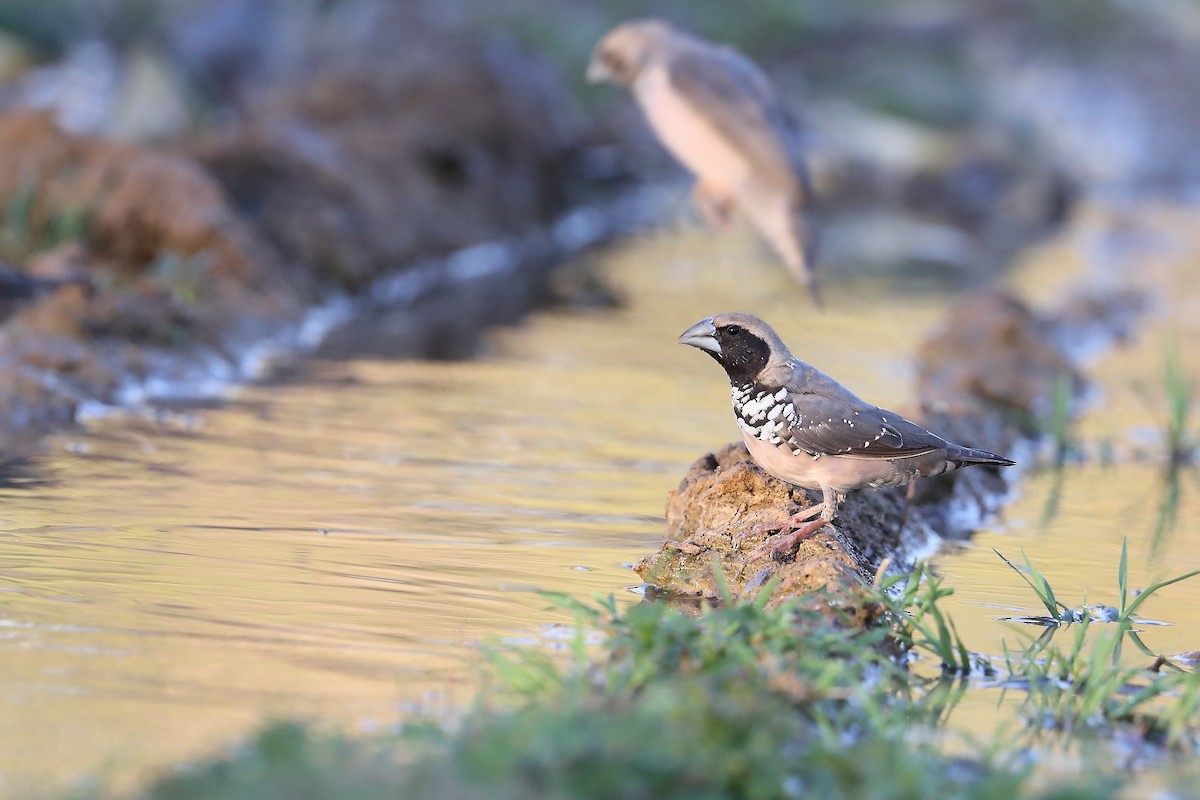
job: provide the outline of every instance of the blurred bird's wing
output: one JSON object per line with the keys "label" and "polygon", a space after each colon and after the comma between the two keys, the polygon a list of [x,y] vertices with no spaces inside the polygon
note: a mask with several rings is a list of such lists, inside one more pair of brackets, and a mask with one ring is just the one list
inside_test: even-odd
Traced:
{"label": "blurred bird's wing", "polygon": [[682,49],[673,55],[667,66],[670,83],[684,101],[725,139],[769,174],[787,174],[802,177],[804,173],[798,136],[794,126],[784,113],[768,80],[755,65],[735,50],[727,47],[696,46]]}
{"label": "blurred bird's wing", "polygon": [[849,456],[867,458],[894,459],[920,455],[948,446],[947,442],[931,432],[893,412],[860,402],[848,405],[843,397],[833,398],[821,394],[803,393],[792,391],[787,399],[795,406],[796,418],[785,431],[778,434],[791,447],[813,454]]}

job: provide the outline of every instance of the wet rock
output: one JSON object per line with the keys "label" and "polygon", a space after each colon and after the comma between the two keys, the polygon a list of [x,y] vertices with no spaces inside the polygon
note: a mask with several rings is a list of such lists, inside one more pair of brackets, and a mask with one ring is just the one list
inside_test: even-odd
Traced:
{"label": "wet rock", "polygon": [[[750,596],[772,580],[778,598],[821,591],[840,596],[875,573],[885,558],[904,559],[923,548],[932,537],[962,538],[999,509],[1014,473],[979,466],[916,482],[911,496],[902,489],[862,490],[849,493],[834,522],[801,542],[793,553],[773,558],[759,550],[787,518],[820,498],[772,477],[753,464],[743,444],[737,442],[699,459],[667,500],[667,538],[660,551],[642,560],[634,569],[658,592],[684,597],[720,598],[714,564],[719,566],[735,596]],[[967,299],[952,311],[944,327],[928,339],[916,354],[922,412],[912,415],[946,438],[1005,454],[1035,430],[1034,421],[1063,377],[1078,383],[1081,376],[1048,334],[1053,322],[1004,292],[989,292]]]}
{"label": "wet rock", "polygon": [[[355,329],[333,336],[323,352],[456,358],[471,355],[483,326],[514,320],[550,295],[548,272],[569,249],[554,227],[572,195],[582,137],[581,117],[554,70],[507,45],[429,23],[439,4],[375,4],[346,16],[335,10],[293,11],[271,0],[224,0],[183,16],[151,50],[83,38],[63,51],[66,57],[0,98],[0,170],[0,215],[17,208],[0,226],[0,256],[12,264],[14,279],[0,291],[0,439],[6,418],[18,425],[60,424],[81,401],[119,402],[150,369],[186,375],[189,361],[236,376],[237,353],[250,341],[275,334],[338,288],[365,295]],[[120,133],[130,139],[158,137],[179,131],[198,96],[216,104],[212,138],[147,145],[64,131],[62,121],[70,117],[75,131]],[[83,371],[35,346],[38,340],[81,346],[102,369]],[[467,256],[498,246],[512,250],[500,271]],[[243,24],[290,33],[264,45],[261,32],[226,35]],[[420,280],[377,299],[375,290],[395,276]],[[27,110],[37,85],[45,89],[45,111]],[[34,383],[45,414],[29,412]],[[359,25],[378,12],[387,25]]]}
{"label": "wet rock", "polygon": [[828,590],[833,593],[851,588],[863,576],[865,565],[854,542],[845,536],[838,526],[828,526],[800,543],[794,559],[781,562],[758,550],[770,540],[770,529],[811,503],[804,492],[770,476],[753,464],[743,444],[730,444],[714,454],[708,454],[694,463],[678,488],[669,495],[666,510],[668,538],[658,553],[642,560],[634,568],[647,583],[681,597],[720,597],[715,569],[720,569],[734,596],[751,596],[771,581],[779,598]]}
{"label": "wet rock", "polygon": [[986,420],[993,417],[1033,434],[1040,418],[1044,420],[1056,381],[1068,380],[1072,395],[1081,388],[1083,379],[1066,354],[1051,339],[1053,325],[1019,300],[1003,292],[995,291],[972,296],[956,306],[941,329],[922,343],[917,354],[918,394],[927,410],[946,418],[980,416],[979,426],[987,426]]}
{"label": "wet rock", "polygon": [[6,321],[0,332],[0,449],[24,444],[46,429],[69,422],[80,402],[116,402],[120,385],[143,377],[151,351],[173,351],[179,361],[203,351],[221,353],[251,326],[283,323],[301,307],[294,284],[305,284],[301,275],[286,283],[268,246],[239,219],[217,183],[192,160],[139,145],[111,142],[63,132],[48,113],[23,112],[0,115],[0,211],[4,216],[2,245],[15,263],[13,277],[1,287],[0,312]]}

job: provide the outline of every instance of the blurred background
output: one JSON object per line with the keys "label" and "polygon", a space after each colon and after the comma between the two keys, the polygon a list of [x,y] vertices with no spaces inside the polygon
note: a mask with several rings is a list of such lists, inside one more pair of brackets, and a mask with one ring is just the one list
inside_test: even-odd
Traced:
{"label": "blurred background", "polygon": [[[22,315],[24,335],[0,391],[0,407],[39,431],[71,418],[81,397],[113,403],[126,376],[144,369],[142,347],[192,345],[238,352],[336,293],[377,296],[388,307],[420,280],[381,290],[380,280],[474,245],[523,236],[516,278],[464,314],[429,313],[418,326],[374,308],[366,333],[355,327],[326,339],[326,351],[458,357],[474,352],[479,328],[551,299],[597,304],[611,299],[584,269],[547,288],[545,262],[638,223],[604,214],[575,219],[550,242],[542,235],[571,210],[611,201],[629,188],[678,183],[665,215],[687,212],[682,171],[664,154],[626,93],[583,83],[592,44],[611,26],[633,16],[660,15],[700,35],[736,46],[764,65],[805,134],[818,195],[819,261],[832,282],[863,275],[902,276],[896,287],[959,288],[986,283],[1024,247],[1063,221],[1080,195],[1193,197],[1200,174],[1196,119],[1200,11],[1188,0],[951,3],[932,0],[867,0],[835,10],[820,2],[763,2],[751,12],[682,2],[444,2],[365,0],[46,0],[7,0],[0,9],[0,263],[5,267],[1,313]],[[75,383],[69,393],[31,378],[25,367],[65,361]],[[16,447],[22,431],[7,430],[2,439]],[[90,352],[68,355],[79,340]]]}
{"label": "blurred background", "polygon": [[[563,620],[533,590],[639,599],[631,562],[660,546],[662,501],[693,459],[733,438],[725,386],[711,364],[673,344],[680,330],[712,312],[752,308],[773,323],[798,352],[873,401],[901,409],[912,400],[912,352],[960,296],[1000,284],[1038,305],[1087,296],[1076,308],[1136,343],[1094,367],[1095,396],[1070,433],[1074,456],[1030,477],[1004,520],[983,532],[983,544],[1020,541],[1036,562],[1070,565],[1059,578],[1074,593],[1109,567],[1129,534],[1133,569],[1193,560],[1194,484],[1161,476],[1162,356],[1172,346],[1185,374],[1200,374],[1200,4],[1194,0],[760,0],[752,5],[678,0],[0,0],[0,443],[7,462],[0,527],[0,793],[31,786],[126,785],[232,740],[269,716],[296,716],[369,730],[417,708],[462,705],[476,679],[479,641],[556,643]],[[818,268],[830,309],[818,316],[753,232],[703,229],[688,197],[690,178],[661,150],[627,91],[583,82],[592,45],[617,22],[650,14],[745,52],[767,71],[804,135],[817,198]],[[997,607],[1022,609],[1023,594],[982,547],[943,554],[942,572],[966,586],[959,624],[973,649],[998,651]],[[985,735],[997,714],[991,698],[973,703],[964,726]],[[1190,651],[1187,631],[1162,627],[1156,647]],[[1177,623],[1200,614],[1193,589],[1172,612]]]}
{"label": "blurred background", "polygon": [[[16,299],[35,290],[27,279],[90,281],[91,295],[64,300],[82,328],[155,344],[222,340],[229,328],[318,303],[333,289],[359,294],[381,277],[466,247],[544,228],[572,209],[608,198],[625,188],[682,178],[623,91],[584,85],[583,74],[592,45],[610,26],[633,16],[660,15],[696,33],[740,48],[765,66],[806,135],[820,204],[820,260],[829,275],[898,274],[935,286],[978,285],[1010,262],[1018,250],[1063,220],[1082,191],[1191,196],[1200,177],[1195,103],[1200,11],[1187,0],[951,3],[928,0],[866,0],[835,11],[821,2],[763,2],[752,12],[681,2],[444,2],[364,0],[171,0],[6,0],[0,11],[0,195],[6,198],[0,260],[24,274],[8,276]],[[445,357],[470,353],[474,336],[457,334],[407,348]],[[117,278],[137,285],[136,304],[105,291]],[[200,293],[238,311],[226,319]]]}

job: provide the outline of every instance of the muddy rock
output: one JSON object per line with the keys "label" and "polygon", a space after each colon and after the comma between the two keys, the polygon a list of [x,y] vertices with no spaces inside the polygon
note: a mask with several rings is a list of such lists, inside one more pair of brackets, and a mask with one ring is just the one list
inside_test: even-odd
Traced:
{"label": "muddy rock", "polygon": [[[661,550],[637,563],[636,572],[656,591],[677,597],[717,599],[720,595],[714,569],[719,566],[735,596],[752,596],[768,582],[777,582],[775,598],[821,592],[842,596],[876,572],[886,557],[903,561],[935,538],[963,538],[999,510],[1016,472],[978,466],[917,482],[911,495],[903,489],[861,490],[848,494],[835,522],[799,543],[794,552],[773,557],[761,549],[787,517],[819,500],[819,493],[808,493],[770,476],[753,464],[743,444],[737,442],[700,458],[666,501],[667,536]],[[1060,381],[1082,382],[1078,372],[1055,343],[1053,318],[1036,314],[1014,297],[1000,292],[990,292],[966,299],[919,349],[917,361],[922,412],[911,415],[953,441],[1010,454],[1021,438],[1032,435],[1039,416]]]}
{"label": "muddy rock", "polygon": [[337,63],[260,92],[247,112],[245,122],[216,139],[198,145],[196,153],[221,182],[241,211],[278,247],[289,262],[309,265],[321,279],[352,290],[424,258],[444,255],[467,246],[516,234],[546,223],[565,208],[564,178],[574,137],[571,99],[518,51],[468,42],[437,40],[369,64]]}
{"label": "muddy rock", "polygon": [[828,526],[800,543],[794,559],[779,561],[759,549],[769,542],[772,532],[791,515],[812,504],[806,493],[768,475],[751,462],[747,449],[741,443],[728,445],[714,454],[708,454],[694,463],[678,488],[669,495],[666,510],[668,537],[659,553],[642,560],[635,568],[647,583],[681,597],[719,597],[716,569],[720,569],[735,596],[751,596],[769,582],[775,585],[775,596],[782,598],[825,590],[834,593],[845,591],[867,576],[860,571],[865,565],[856,545],[838,526]]}
{"label": "muddy rock", "polygon": [[140,147],[62,132],[49,113],[17,112],[0,116],[0,198],[30,196],[30,232],[44,229],[52,220],[80,214],[86,220],[88,252],[97,263],[121,275],[137,275],[147,270],[161,253],[172,253],[183,258],[203,257],[211,262],[213,274],[247,280],[262,254],[255,251],[252,236],[225,200],[219,185],[195,164],[184,158]]}
{"label": "muddy rock", "polygon": [[922,344],[917,354],[918,394],[927,410],[949,418],[977,414],[985,419],[993,415],[1033,433],[1039,418],[1044,418],[1056,381],[1067,380],[1073,393],[1082,386],[1082,377],[1064,352],[1052,342],[1053,321],[1040,317],[1018,299],[999,291],[978,294],[957,305],[943,326]]}
{"label": "muddy rock", "polygon": [[13,262],[0,279],[0,450],[7,450],[71,419],[80,402],[114,402],[121,383],[142,378],[148,349],[175,351],[181,363],[202,349],[220,353],[250,326],[292,319],[301,306],[293,281],[286,281],[268,245],[238,217],[219,184],[191,159],[140,145],[114,142],[63,132],[48,113],[14,112],[0,115],[0,256]]}
{"label": "muddy rock", "polygon": [[[6,424],[42,431],[71,419],[78,404],[140,396],[136,385],[150,375],[190,378],[212,365],[223,375],[236,375],[245,345],[279,333],[339,289],[358,297],[372,330],[333,338],[349,352],[360,352],[367,338],[379,356],[469,356],[482,326],[511,320],[548,295],[547,274],[565,253],[554,226],[576,192],[582,117],[552,68],[492,38],[422,24],[405,26],[403,47],[389,28],[372,47],[319,47],[312,41],[281,60],[269,57],[222,100],[221,125],[203,137],[150,145],[67,132],[51,111],[29,111],[11,98],[0,120],[0,441]],[[506,250],[500,270],[488,249]],[[395,277],[397,292],[376,291]],[[223,55],[203,60],[217,71]]]}

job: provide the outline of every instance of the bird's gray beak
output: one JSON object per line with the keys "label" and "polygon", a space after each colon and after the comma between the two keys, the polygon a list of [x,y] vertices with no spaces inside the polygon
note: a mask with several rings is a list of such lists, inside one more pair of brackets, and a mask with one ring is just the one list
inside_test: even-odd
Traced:
{"label": "bird's gray beak", "polygon": [[593,58],[589,64],[586,73],[586,78],[589,83],[600,83],[612,80],[611,72],[603,62],[598,58]]}
{"label": "bird's gray beak", "polygon": [[716,337],[716,328],[711,317],[697,323],[680,335],[677,342],[695,347],[717,354],[722,352]]}

